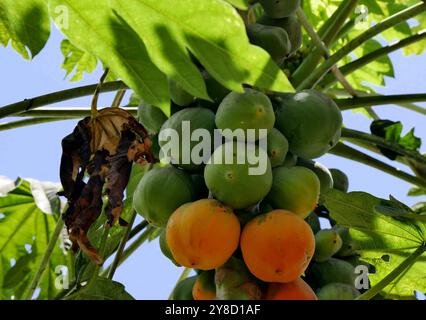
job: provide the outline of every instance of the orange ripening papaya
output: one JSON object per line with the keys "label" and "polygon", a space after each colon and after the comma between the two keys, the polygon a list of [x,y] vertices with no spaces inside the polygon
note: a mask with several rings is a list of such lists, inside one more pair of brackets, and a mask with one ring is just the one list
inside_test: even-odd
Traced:
{"label": "orange ripening papaya", "polygon": [[318,299],[311,287],[301,278],[295,279],[295,281],[287,283],[270,283],[267,288],[264,300],[318,300]]}

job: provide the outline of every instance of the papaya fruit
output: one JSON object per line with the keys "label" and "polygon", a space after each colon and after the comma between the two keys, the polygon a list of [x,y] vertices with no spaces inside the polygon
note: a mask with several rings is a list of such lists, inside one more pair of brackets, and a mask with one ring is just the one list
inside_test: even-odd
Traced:
{"label": "papaya fruit", "polygon": [[320,194],[322,195],[324,194],[333,187],[333,179],[331,174],[328,168],[322,164],[316,161],[308,160],[306,160],[299,158],[297,164],[298,166],[302,166],[307,168],[313,171],[317,176],[320,182]]}
{"label": "papaya fruit", "polygon": [[342,171],[338,169],[333,168],[329,170],[331,174],[332,175],[334,184],[333,183],[333,188],[344,192],[347,192],[349,188],[349,180],[346,174]]}
{"label": "papaya fruit", "polygon": [[305,219],[305,220],[310,226],[314,234],[315,234],[322,229],[321,228],[320,221],[318,216],[315,212],[311,212]]}
{"label": "papaya fruit", "polygon": [[[225,143],[216,149],[204,170],[204,176],[207,187],[215,198],[227,205],[235,209],[241,209],[255,205],[267,195],[272,185],[272,171],[270,161],[265,150],[253,144],[247,144],[240,142],[231,142]],[[254,168],[249,162],[256,155],[258,155],[258,163]]]}
{"label": "papaya fruit", "polygon": [[349,229],[345,227],[337,225],[333,226],[334,231],[339,234],[339,235],[342,240],[342,246],[340,250],[336,253],[336,257],[344,258],[356,255],[359,248],[359,246],[352,238],[349,233]]}
{"label": "papaya fruit", "polygon": [[303,219],[307,217],[313,210],[317,204],[320,192],[320,181],[313,171],[304,167],[295,166],[290,168],[284,167],[278,167],[273,170],[273,181],[271,189],[267,197],[268,202],[275,208],[288,210],[298,215]]}
{"label": "papaya fruit", "polygon": [[290,211],[282,210],[274,210],[268,213],[259,215],[247,223],[244,227],[241,236],[240,245],[244,261],[251,273],[259,279],[266,282],[280,282],[284,283],[294,281],[304,273],[310,262],[315,250],[315,238],[309,225],[301,218]]}
{"label": "papaya fruit", "polygon": [[280,131],[273,127],[267,135],[267,150],[269,158],[270,159],[272,168],[279,166],[283,164],[287,154],[288,150],[288,142],[284,135]]}
{"label": "papaya fruit", "polygon": [[253,276],[241,260],[234,257],[231,257],[224,265],[217,268],[215,274],[216,294],[217,300],[261,300],[262,292],[257,280]]}
{"label": "papaya fruit", "polygon": [[344,283],[330,283],[320,288],[316,293],[319,300],[353,300],[359,296],[360,292],[352,286]]}
{"label": "papaya fruit", "polygon": [[[186,135],[191,134],[197,129],[206,129],[212,138],[214,136],[215,122],[215,116],[213,112],[205,108],[197,107],[186,108],[179,111],[172,115],[163,125],[160,131],[159,144],[162,149],[164,157],[169,159],[171,163],[188,171],[197,171],[203,168],[210,156],[212,150],[202,150],[199,161],[195,162],[193,155],[192,157],[193,149],[201,142],[195,141],[188,141],[189,137]],[[177,133],[178,137],[168,137],[169,129],[173,132]]]}
{"label": "papaya fruit", "polygon": [[183,171],[172,167],[165,167],[163,168],[155,168],[144,175],[138,184],[134,192],[133,199],[133,205],[136,211],[146,219],[151,224],[158,227],[165,227],[170,216],[180,205],[194,200],[195,193],[190,176]]}
{"label": "papaya fruit", "polygon": [[[275,117],[271,102],[268,97],[263,93],[246,87],[244,93],[232,92],[225,97],[220,104],[216,114],[215,122],[217,127],[218,128],[223,130],[228,129],[232,131],[239,129],[240,134],[236,135],[237,140],[252,141],[265,138],[268,132],[274,127]],[[229,139],[225,131],[223,132],[224,137]],[[260,129],[264,129],[265,133],[264,134],[259,131]]]}
{"label": "papaya fruit", "polygon": [[167,122],[167,117],[161,109],[155,106],[143,102],[138,106],[138,110],[137,114],[139,122],[145,127],[149,134],[153,135],[159,133],[161,127],[166,120]]}
{"label": "papaya fruit", "polygon": [[166,240],[166,233],[164,228],[160,233],[159,240],[160,249],[164,256],[166,257],[173,262],[176,266],[180,266],[174,259]]}
{"label": "papaya fruit", "polygon": [[342,118],[341,112],[333,100],[318,91],[312,90],[304,90],[283,99],[277,112],[276,127],[285,135],[289,142],[289,151],[299,157],[306,159],[313,159],[322,156],[336,145],[341,136]]}
{"label": "papaya fruit", "polygon": [[336,231],[332,229],[325,229],[318,231],[315,235],[315,248],[314,261],[321,262],[328,260],[330,258],[340,250],[342,246],[342,239]]}
{"label": "papaya fruit", "polygon": [[192,293],[195,300],[212,300],[216,299],[216,295],[215,274],[215,270],[210,270],[208,271],[203,271],[198,275],[194,285]]}
{"label": "papaya fruit", "polygon": [[312,263],[307,273],[307,275],[310,281],[308,282],[315,284],[319,287],[325,286],[330,283],[336,282],[343,283],[354,286],[354,282],[356,276],[354,267],[348,262],[340,259],[335,258],[331,258],[323,262],[316,262]]}
{"label": "papaya fruit", "polygon": [[262,48],[269,53],[273,60],[279,64],[290,54],[292,47],[289,37],[286,31],[282,28],[274,26],[269,26],[257,23],[248,25],[247,30],[247,34],[251,43],[258,46]]}
{"label": "papaya fruit", "polygon": [[270,17],[276,19],[287,17],[295,13],[297,9],[300,5],[301,0],[261,0],[259,1],[263,8],[266,14]]}
{"label": "papaya fruit", "polygon": [[179,83],[170,78],[168,79],[169,91],[170,97],[173,102],[179,106],[184,107],[188,106],[194,101],[195,97],[185,91]]}
{"label": "papaya fruit", "polygon": [[213,199],[204,199],[185,204],[180,207],[170,216],[166,229],[166,238],[171,252],[176,262],[183,266],[203,270],[210,270],[218,267],[224,264],[231,256],[238,247],[240,232],[240,225],[238,219],[230,208]]}
{"label": "papaya fruit", "polygon": [[195,276],[191,276],[179,282],[174,289],[172,295],[173,300],[194,300],[192,292],[197,277]]}
{"label": "papaya fruit", "polygon": [[264,25],[279,27],[285,30],[288,35],[290,41],[291,49],[288,55],[292,55],[301,47],[303,38],[302,33],[302,29],[300,24],[296,16],[294,15],[279,19],[272,19],[265,15],[261,16],[257,22]]}
{"label": "papaya fruit", "polygon": [[288,283],[271,283],[268,285],[266,293],[263,299],[266,300],[318,300],[318,299],[315,293],[312,289],[302,278],[300,278]]}

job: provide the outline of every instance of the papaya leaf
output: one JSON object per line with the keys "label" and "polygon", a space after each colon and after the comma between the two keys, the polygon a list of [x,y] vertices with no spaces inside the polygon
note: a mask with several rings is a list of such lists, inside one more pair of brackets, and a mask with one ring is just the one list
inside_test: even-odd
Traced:
{"label": "papaya leaf", "polygon": [[[5,195],[0,197],[0,212],[4,216],[0,220],[0,255],[4,260],[3,271],[0,275],[3,278],[0,283],[7,286],[12,282],[13,274],[19,271],[22,265],[29,268],[28,279],[31,279],[42,258],[59,217],[60,202],[58,197],[54,195],[59,189],[55,184],[38,182],[34,180],[29,181],[23,180],[18,180],[16,187]],[[62,265],[70,269],[72,256],[61,248],[62,244],[58,243],[53,252],[46,271],[39,284],[40,292],[37,299],[46,299],[53,298],[59,290],[55,284],[58,277],[57,268]],[[6,299],[17,297],[25,290],[26,286],[22,280],[19,287],[12,288],[7,291]],[[28,249],[34,255],[32,259],[25,261],[24,257],[28,255]],[[13,266],[9,263],[13,260],[16,262]],[[5,275],[9,278],[4,279]]]}
{"label": "papaya leaf", "polygon": [[426,195],[426,189],[424,188],[419,187],[415,186],[416,187],[413,187],[409,190],[407,195],[410,196],[422,196]]}
{"label": "papaya leaf", "polygon": [[88,287],[82,287],[76,292],[69,296],[64,299],[68,300],[135,300],[130,294],[126,292],[125,288],[122,284],[102,277],[98,277],[93,284]]}
{"label": "papaya leaf", "polygon": [[[68,39],[64,39],[61,43],[61,51],[64,57],[62,67],[66,72],[65,78],[71,75],[70,81],[74,82],[82,80],[84,72],[88,73],[92,73],[96,68],[98,63],[97,58],[88,52],[79,49],[73,45],[71,43]],[[73,71],[75,73],[72,75]]]}
{"label": "papaya leaf", "polygon": [[[151,61],[144,44],[129,25],[110,8],[107,0],[95,0],[91,1],[79,0],[49,0],[49,7],[50,13],[58,27],[75,46],[96,56],[139,95],[151,103],[160,107],[167,108],[169,104],[167,78]],[[66,8],[67,23],[64,24],[63,13],[56,8]]]}
{"label": "papaya leaf", "polygon": [[12,47],[25,59],[34,58],[44,47],[50,35],[50,22],[47,5],[45,0],[27,0],[23,1],[9,0],[2,0],[0,3],[0,44],[6,47],[10,42]]}
{"label": "papaya leaf", "polygon": [[[401,218],[403,209],[392,201],[377,198],[367,193],[361,192],[344,193],[336,190],[330,190],[325,196],[325,204],[329,210],[332,218],[339,224],[350,228],[350,234],[360,247],[358,251],[362,260],[375,266],[376,272],[369,275],[372,287],[379,282],[391,272],[416,250],[424,245],[426,238],[426,223],[412,219]],[[426,293],[426,255],[423,254],[400,276],[395,279],[383,289],[382,296],[394,299],[413,299],[416,290]],[[398,220],[391,215],[398,212]],[[385,210],[388,214],[379,213]],[[383,204],[386,204],[387,208],[383,209]]]}

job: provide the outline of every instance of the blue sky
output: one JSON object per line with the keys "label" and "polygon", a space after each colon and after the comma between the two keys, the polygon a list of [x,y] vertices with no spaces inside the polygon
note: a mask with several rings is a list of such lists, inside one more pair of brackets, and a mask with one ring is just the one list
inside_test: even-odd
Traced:
{"label": "blue sky", "polygon": [[[45,124],[24,128],[0,132],[0,174],[9,178],[26,177],[49,181],[59,181],[58,170],[61,152],[60,143],[62,138],[72,131],[77,121],[65,121],[51,124]],[[43,94],[86,84],[92,84],[97,82],[102,72],[100,68],[92,74],[85,76],[84,81],[77,83],[71,83],[64,79],[65,72],[60,68],[63,59],[59,49],[61,36],[55,29],[46,47],[32,62],[23,60],[19,55],[9,48],[0,48],[0,68],[2,75],[0,87],[0,106]],[[151,243],[143,246],[117,270],[115,280],[122,282],[134,297],[140,299],[166,299],[174,285],[182,270],[176,267],[161,254],[157,239]],[[387,197],[391,194],[407,204],[412,204],[425,199],[406,197],[410,184],[376,170],[357,163],[330,155],[327,155],[318,160],[330,168],[339,168],[348,174],[350,182],[350,190],[362,190],[379,197]],[[383,94],[424,93],[426,80],[426,55],[405,57],[399,52],[391,55],[395,68],[396,79],[387,78],[385,87],[380,87],[377,91]],[[402,121],[405,131],[414,126],[418,137],[426,138],[425,118],[420,115],[394,106],[381,106],[374,109],[382,118]],[[368,131],[370,121],[363,115],[348,111],[343,114],[346,127]],[[90,96],[54,105],[56,107],[88,107],[90,103]],[[113,94],[105,94],[100,98],[99,106],[107,106],[113,100]],[[1,119],[1,124],[11,119]],[[426,151],[423,145],[422,152]]]}

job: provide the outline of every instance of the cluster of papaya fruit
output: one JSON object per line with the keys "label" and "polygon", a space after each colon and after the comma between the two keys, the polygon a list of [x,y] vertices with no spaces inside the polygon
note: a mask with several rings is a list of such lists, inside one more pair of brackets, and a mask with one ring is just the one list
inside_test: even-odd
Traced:
{"label": "cluster of papaya fruit", "polygon": [[[174,299],[319,299],[355,297],[358,293],[353,286],[353,267],[348,261],[356,252],[347,229],[336,226],[328,230],[321,230],[318,217],[315,212],[321,204],[321,195],[333,187],[347,192],[348,178],[340,170],[330,169],[313,160],[323,155],[336,145],[341,135],[342,117],[338,107],[328,96],[314,90],[306,90],[295,93],[269,93],[246,87],[243,92],[230,92],[202,69],[211,101],[197,99],[186,92],[174,81],[170,79],[171,114],[169,118],[157,107],[142,103],[139,108],[139,120],[152,135],[154,154],[159,158],[165,144],[176,144],[167,155],[172,164],[157,164],[141,178],[133,195],[133,206],[151,225],[161,228],[160,245],[162,253],[175,264],[196,270],[197,275],[183,280],[174,290]],[[251,42],[263,45],[262,39],[286,39],[287,50],[282,50],[280,41],[271,40],[274,48],[280,51],[274,58],[285,58],[300,46],[300,31],[293,31],[284,27],[298,21],[293,15],[299,3],[293,7],[279,5],[293,1],[261,1],[266,14],[258,25],[246,26]],[[216,129],[244,134],[232,136],[222,135],[219,146],[211,145],[211,152],[202,155],[203,162],[198,162],[188,155],[205,153],[205,149],[199,149],[198,141],[187,140],[187,129],[191,134],[201,128],[213,138]],[[253,159],[264,160],[264,170],[256,174],[249,174]],[[177,139],[167,141],[160,139],[161,133],[169,130],[177,133]],[[220,161],[227,157],[234,161]]]}

